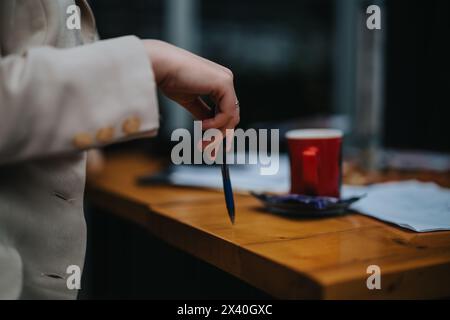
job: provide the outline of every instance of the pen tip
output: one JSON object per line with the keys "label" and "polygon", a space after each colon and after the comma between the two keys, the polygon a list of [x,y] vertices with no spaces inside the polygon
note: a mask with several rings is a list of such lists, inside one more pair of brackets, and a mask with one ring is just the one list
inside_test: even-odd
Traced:
{"label": "pen tip", "polygon": [[233,213],[231,216],[230,214],[230,219],[233,226],[235,223],[235,216]]}

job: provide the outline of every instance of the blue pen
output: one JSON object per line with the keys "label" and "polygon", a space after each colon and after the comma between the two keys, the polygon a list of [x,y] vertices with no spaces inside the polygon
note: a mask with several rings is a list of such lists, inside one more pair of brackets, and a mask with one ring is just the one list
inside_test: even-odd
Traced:
{"label": "blue pen", "polygon": [[[226,147],[226,137],[225,137],[222,144],[223,150],[223,161],[221,165],[222,178],[223,182],[223,186],[225,199],[227,211],[232,224],[234,225],[235,219],[235,208],[234,199],[228,165],[227,166]],[[213,106],[212,110],[214,115],[216,114],[217,108]]]}
{"label": "blue pen", "polygon": [[224,149],[224,157],[223,162],[221,166],[224,193],[225,197],[226,205],[228,213],[230,219],[232,224],[234,225],[235,219],[235,213],[234,198],[230,179],[229,170],[226,159],[226,154]]}

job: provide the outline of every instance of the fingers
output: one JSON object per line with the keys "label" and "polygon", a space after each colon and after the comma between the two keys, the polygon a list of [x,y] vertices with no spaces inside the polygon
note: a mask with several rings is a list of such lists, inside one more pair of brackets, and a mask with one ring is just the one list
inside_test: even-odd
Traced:
{"label": "fingers", "polygon": [[202,125],[203,129],[206,130],[212,128],[216,128],[222,131],[226,129],[230,121],[230,115],[224,112],[219,112],[213,117],[215,118],[208,118],[210,119],[203,120]]}
{"label": "fingers", "polygon": [[221,79],[217,82],[216,87],[211,95],[214,101],[217,105],[218,109],[214,118],[205,120],[203,122],[203,129],[215,128],[220,129],[225,135],[225,129],[234,129],[239,122],[239,110],[237,107],[237,97],[234,89],[233,76],[227,73],[224,73]]}
{"label": "fingers", "polygon": [[[228,116],[224,113],[219,113],[213,118],[207,119],[202,122],[202,129],[207,130],[213,128],[215,128],[221,131],[222,137],[226,137],[226,132],[229,121]],[[211,141],[203,141],[202,148],[203,149],[213,144]],[[220,141],[216,141],[215,143],[222,143],[221,139]]]}
{"label": "fingers", "polygon": [[211,117],[211,110],[209,106],[204,102],[202,98],[198,97],[197,98],[189,102],[185,103],[183,103],[183,105],[196,119],[203,120],[207,119]]}

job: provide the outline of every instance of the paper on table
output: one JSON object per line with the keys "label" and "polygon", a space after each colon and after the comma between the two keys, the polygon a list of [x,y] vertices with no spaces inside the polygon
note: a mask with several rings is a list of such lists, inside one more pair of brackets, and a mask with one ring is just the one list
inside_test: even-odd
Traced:
{"label": "paper on table", "polygon": [[[288,158],[284,155],[280,155],[279,162],[279,170],[277,174],[264,176],[260,175],[259,165],[229,165],[230,176],[232,185],[234,191],[276,192],[288,192],[290,184],[289,179],[289,171]],[[216,167],[192,166],[175,166],[167,179],[174,184],[184,186],[191,186],[217,188],[218,189],[222,188],[222,181],[220,168]]]}
{"label": "paper on table", "polygon": [[[442,188],[432,183],[423,183],[416,181],[405,181],[377,184],[366,187],[352,186],[343,186],[342,191],[343,198],[355,195],[367,194],[367,196],[352,205],[351,208],[361,213],[414,231],[421,232],[444,230],[450,230],[450,190]],[[278,174],[273,176],[261,176],[257,165],[250,165],[242,166],[230,165],[230,175],[233,188],[236,191],[273,192],[285,193],[289,192],[289,161],[287,156],[280,156],[280,165]],[[185,166],[176,166],[167,179],[175,185],[217,188],[222,188],[222,181],[219,168],[215,167]]]}
{"label": "paper on table", "polygon": [[410,180],[412,181],[394,182],[377,184],[366,187],[361,187],[347,186],[343,188],[343,197],[355,194],[367,193],[366,197],[353,204],[351,208],[366,215],[418,232],[423,232],[443,230],[450,230],[450,190],[440,187],[433,183],[426,183]]}

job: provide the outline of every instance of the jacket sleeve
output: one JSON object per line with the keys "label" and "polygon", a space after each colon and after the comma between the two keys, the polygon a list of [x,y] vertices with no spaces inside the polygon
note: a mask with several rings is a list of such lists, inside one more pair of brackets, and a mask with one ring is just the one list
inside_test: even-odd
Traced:
{"label": "jacket sleeve", "polygon": [[72,152],[132,138],[156,135],[159,122],[156,87],[150,62],[141,41],[132,35],[68,49],[58,49],[50,47],[39,47],[28,50],[23,56],[13,55],[1,57],[0,64],[0,164],[63,153]]}

